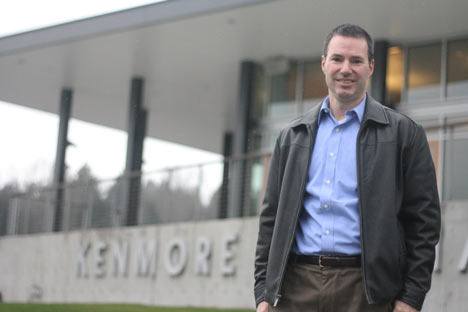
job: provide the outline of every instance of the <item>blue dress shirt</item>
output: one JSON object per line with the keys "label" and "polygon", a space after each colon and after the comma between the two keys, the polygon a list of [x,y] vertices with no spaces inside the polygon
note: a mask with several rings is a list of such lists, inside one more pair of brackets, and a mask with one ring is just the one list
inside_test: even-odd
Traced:
{"label": "blue dress shirt", "polygon": [[335,119],[329,108],[329,98],[324,98],[318,118],[318,129],[314,147],[312,152],[304,198],[304,208],[301,213],[296,233],[293,251],[298,254],[317,255],[339,254],[348,255],[356,255],[361,253],[360,240],[360,216],[358,204],[356,150],[356,140],[365,108],[366,95],[355,108],[346,112],[345,118],[339,121]]}

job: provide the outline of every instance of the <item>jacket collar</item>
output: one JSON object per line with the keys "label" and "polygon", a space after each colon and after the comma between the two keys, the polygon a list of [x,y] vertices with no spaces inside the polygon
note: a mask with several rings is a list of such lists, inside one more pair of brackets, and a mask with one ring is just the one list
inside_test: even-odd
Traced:
{"label": "jacket collar", "polygon": [[363,122],[370,120],[380,124],[387,125],[389,124],[389,122],[386,110],[384,106],[368,95],[367,98],[366,105],[366,109],[364,115]]}
{"label": "jacket collar", "polygon": [[[362,123],[363,124],[370,120],[380,124],[387,125],[389,124],[388,118],[384,106],[372,98],[371,96],[367,95],[366,104],[365,110],[363,118]],[[321,107],[321,103],[312,108],[306,113],[292,122],[290,127],[294,128],[300,125],[310,125],[313,129],[317,123],[318,117]]]}

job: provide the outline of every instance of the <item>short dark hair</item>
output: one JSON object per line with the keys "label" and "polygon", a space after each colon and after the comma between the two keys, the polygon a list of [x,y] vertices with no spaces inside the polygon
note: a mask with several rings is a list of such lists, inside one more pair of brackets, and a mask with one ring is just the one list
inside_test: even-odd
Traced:
{"label": "short dark hair", "polygon": [[342,24],[333,29],[327,36],[325,40],[323,52],[323,56],[327,57],[328,47],[330,42],[333,37],[339,35],[339,36],[350,37],[354,38],[365,39],[368,47],[368,58],[370,63],[374,58],[374,45],[373,40],[367,31],[361,27],[357,25],[351,24]]}

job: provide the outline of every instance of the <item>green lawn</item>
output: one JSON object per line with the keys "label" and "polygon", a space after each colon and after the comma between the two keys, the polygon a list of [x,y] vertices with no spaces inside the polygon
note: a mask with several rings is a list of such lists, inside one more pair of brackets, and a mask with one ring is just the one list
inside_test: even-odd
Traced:
{"label": "green lawn", "polygon": [[110,304],[106,305],[102,304],[8,304],[4,303],[0,305],[0,312],[208,312],[212,311],[225,312],[252,312],[251,310],[229,309],[191,308],[177,308],[155,307],[150,307],[138,305],[114,304]]}

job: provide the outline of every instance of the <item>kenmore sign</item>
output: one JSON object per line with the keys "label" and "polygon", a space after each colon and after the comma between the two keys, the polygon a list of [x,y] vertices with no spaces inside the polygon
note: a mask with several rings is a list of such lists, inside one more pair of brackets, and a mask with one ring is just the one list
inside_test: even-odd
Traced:
{"label": "kenmore sign", "polygon": [[[132,275],[136,277],[146,277],[155,278],[157,274],[157,261],[162,260],[164,269],[169,276],[176,277],[183,274],[188,264],[189,257],[193,258],[195,274],[199,276],[207,276],[211,275],[213,265],[218,265],[222,276],[231,276],[235,275],[237,268],[235,256],[235,248],[239,238],[239,233],[232,232],[228,234],[223,234],[216,243],[220,243],[218,262],[213,264],[212,257],[215,242],[207,236],[199,236],[195,238],[195,243],[192,247],[185,237],[175,237],[166,242],[158,244],[156,240],[144,240],[136,241],[136,249],[132,249],[130,241],[124,240],[102,241],[89,241],[82,243],[76,261],[76,277],[81,278],[104,278],[110,275],[114,277],[128,277]],[[136,257],[131,257],[131,250],[136,250]],[[134,259],[133,264],[129,259]]]}

